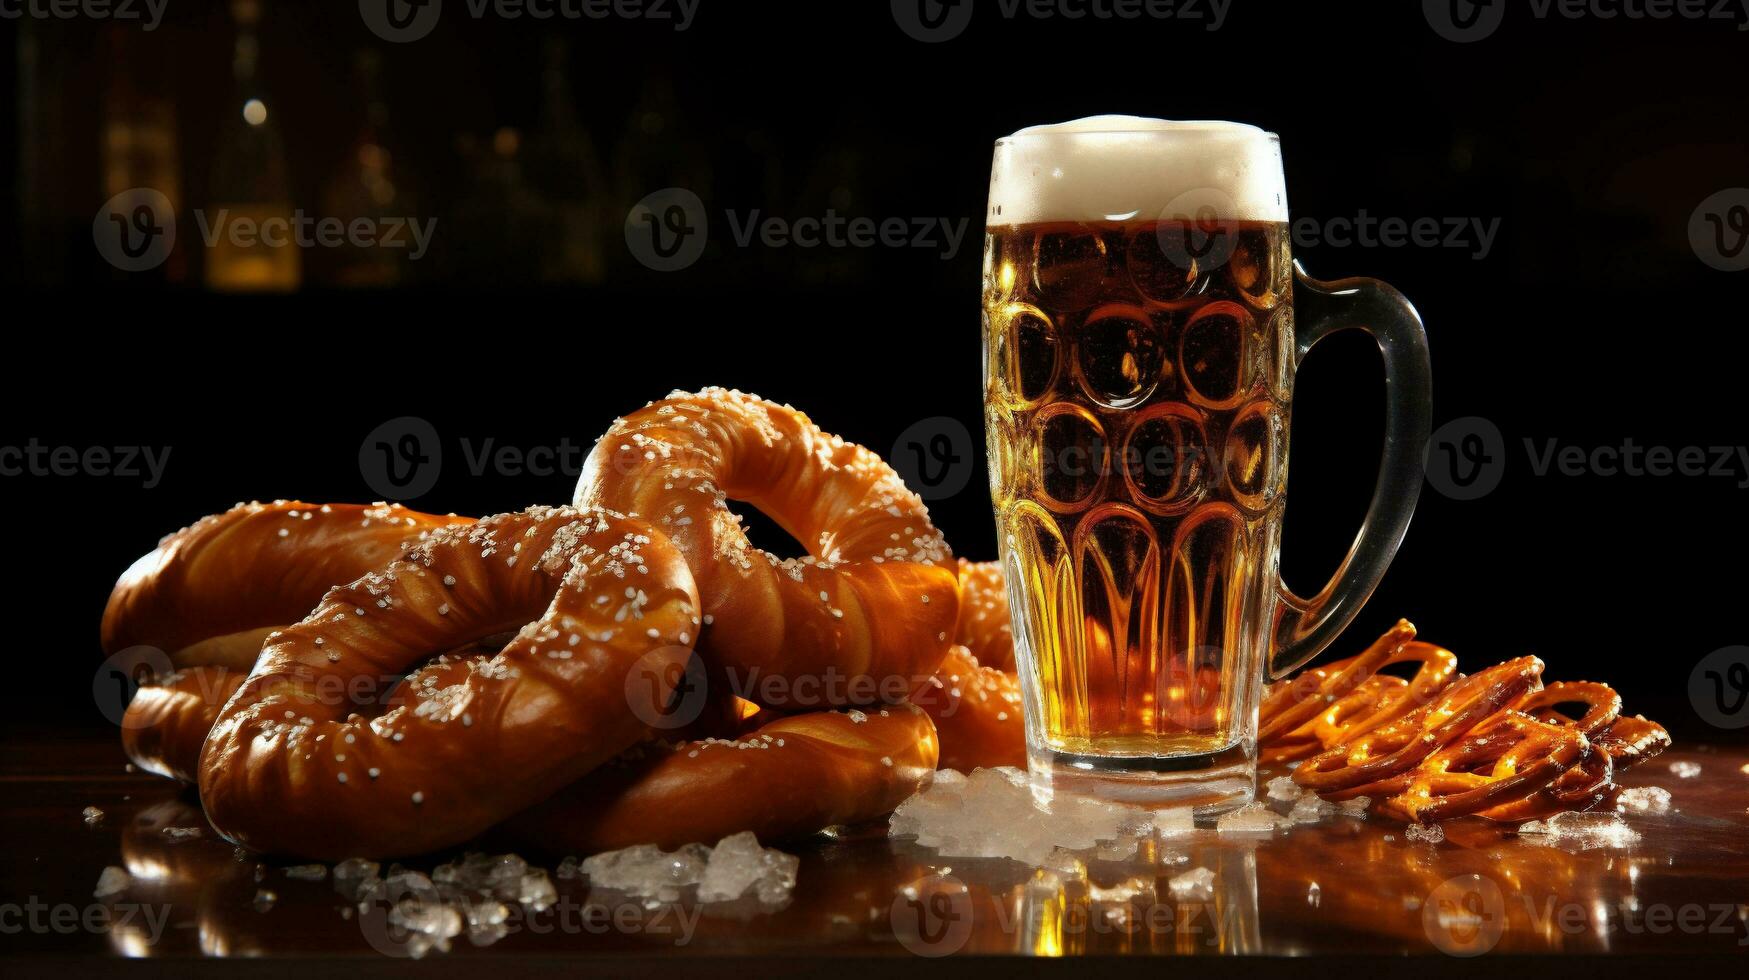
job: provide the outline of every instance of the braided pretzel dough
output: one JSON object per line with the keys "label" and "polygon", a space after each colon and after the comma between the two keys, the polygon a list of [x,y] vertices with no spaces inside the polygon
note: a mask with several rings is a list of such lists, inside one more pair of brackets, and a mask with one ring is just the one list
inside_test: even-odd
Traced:
{"label": "braided pretzel dough", "polygon": [[[644,524],[609,512],[542,508],[434,533],[407,557],[330,593],[306,619],[267,642],[250,676],[220,714],[202,752],[199,787],[209,819],[223,835],[257,849],[324,859],[412,854],[460,843],[581,777],[644,737],[645,727],[627,705],[624,679],[648,657],[688,657],[698,626],[698,595],[680,554]],[[515,630],[515,638],[483,666],[470,659],[429,662],[408,679],[419,704],[400,703],[376,718],[362,718],[324,682],[365,683],[366,694],[413,665],[482,636]]]}
{"label": "braided pretzel dough", "polygon": [[[700,651],[741,680],[737,694],[781,710],[899,700],[922,687],[945,657],[957,616],[958,588],[948,548],[922,502],[878,455],[823,432],[799,411],[734,391],[712,388],[695,394],[675,393],[616,422],[592,453],[575,493],[577,506],[609,508],[644,517],[676,543],[697,579],[708,625]],[[786,560],[752,547],[726,500],[746,501],[770,516],[810,551],[807,558]]]}

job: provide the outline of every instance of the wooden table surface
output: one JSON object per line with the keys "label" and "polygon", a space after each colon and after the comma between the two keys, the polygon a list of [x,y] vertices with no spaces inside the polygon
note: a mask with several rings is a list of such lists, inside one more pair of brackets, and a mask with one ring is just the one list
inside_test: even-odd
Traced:
{"label": "wooden table surface", "polygon": [[[850,975],[998,968],[1007,976],[1050,970],[1057,957],[1157,954],[1205,957],[1198,970],[1277,974],[1299,968],[1276,957],[1326,957],[1342,963],[1408,955],[1416,975],[1473,975],[1493,962],[1536,956],[1538,971],[1577,975],[1669,970],[1672,956],[1739,969],[1749,948],[1749,747],[1684,747],[1628,774],[1624,783],[1669,788],[1673,812],[1628,818],[1643,837],[1631,846],[1588,850],[1531,843],[1498,826],[1452,820],[1441,844],[1409,841],[1402,826],[1382,818],[1340,818],[1259,839],[1202,833],[1127,863],[1100,861],[1055,876],[1003,860],[944,860],[875,826],[789,847],[802,861],[794,897],[785,908],[666,906],[656,908],[590,889],[584,879],[555,880],[560,901],[546,912],[513,915],[508,936],[482,948],[462,937],[414,964],[381,907],[359,911],[327,881],[291,880],[280,863],[241,855],[207,828],[194,798],[166,781],[126,770],[117,744],[84,738],[9,741],[0,752],[0,972],[71,976],[147,967],[155,973],[308,975],[313,963],[357,973],[495,971],[667,976],[730,972]],[[1210,898],[1175,902],[1166,880],[1200,865],[1216,872]],[[101,871],[112,864],[132,873],[132,886],[103,900],[92,896]],[[1110,888],[1141,876],[1147,896],[1113,901]],[[200,836],[179,841],[164,828],[200,828]],[[1672,763],[1694,763],[1700,775],[1682,777]],[[105,813],[93,827],[81,815],[90,805]],[[524,854],[551,869],[560,856]],[[277,898],[264,912],[256,904],[264,889]],[[443,856],[406,864],[428,872]],[[1022,954],[991,961],[976,954]],[[726,968],[723,956],[749,958]]]}

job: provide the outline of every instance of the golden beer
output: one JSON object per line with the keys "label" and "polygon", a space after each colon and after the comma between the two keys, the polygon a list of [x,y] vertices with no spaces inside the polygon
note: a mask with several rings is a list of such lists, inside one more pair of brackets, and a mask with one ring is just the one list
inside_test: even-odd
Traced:
{"label": "golden beer", "polygon": [[[1259,222],[1044,224],[990,229],[986,243],[987,433],[998,525],[1025,620],[1016,624],[1040,693],[1038,738],[1055,751],[1076,755],[1212,755],[1240,741],[1233,720],[1255,705],[1255,696],[1222,698],[1259,672],[1266,640],[1258,599],[1272,590],[1285,485],[1292,332],[1285,225]],[[1198,242],[1227,261],[1204,269],[1192,258]],[[1191,244],[1183,250],[1162,245],[1162,236]]]}
{"label": "golden beer", "polygon": [[[983,269],[984,384],[990,477],[1025,702],[1030,769],[1042,793],[1058,785],[1148,805],[1196,805],[1210,812],[1247,802],[1255,791],[1257,709],[1263,682],[1302,663],[1332,640],[1375,586],[1405,529],[1418,491],[1429,399],[1424,335],[1411,307],[1386,285],[1358,280],[1331,289],[1294,273],[1279,144],[1274,136],[1247,125],[1098,117],[1020,132],[997,143]],[[1392,389],[1385,462],[1367,526],[1335,580],[1313,600],[1297,599],[1279,583],[1279,550],[1286,491],[1290,397],[1299,355],[1354,311],[1380,340]],[[1313,316],[1296,325],[1295,290]]]}

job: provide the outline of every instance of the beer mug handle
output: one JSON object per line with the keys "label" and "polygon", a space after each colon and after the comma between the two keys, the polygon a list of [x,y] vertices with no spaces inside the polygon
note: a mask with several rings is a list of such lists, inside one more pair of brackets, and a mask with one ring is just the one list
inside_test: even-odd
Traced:
{"label": "beer mug handle", "polygon": [[1386,428],[1380,469],[1367,516],[1348,553],[1330,582],[1311,599],[1300,598],[1278,580],[1279,602],[1268,675],[1273,681],[1297,669],[1328,646],[1349,624],[1370,597],[1396,553],[1412,517],[1422,484],[1431,416],[1431,372],[1428,345],[1421,319],[1409,301],[1394,288],[1376,280],[1359,278],[1328,282],[1314,280],[1295,262],[1296,369],[1315,344],[1328,335],[1347,329],[1363,329],[1375,338],[1383,356],[1386,379]]}

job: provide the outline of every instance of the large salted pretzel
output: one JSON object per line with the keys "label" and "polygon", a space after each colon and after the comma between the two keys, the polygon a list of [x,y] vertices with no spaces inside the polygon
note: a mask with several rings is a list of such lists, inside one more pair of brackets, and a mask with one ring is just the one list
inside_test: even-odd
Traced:
{"label": "large salted pretzel", "polygon": [[1006,591],[998,563],[975,563],[959,560],[960,610],[953,646],[928,687],[914,698],[934,720],[940,747],[940,767],[967,772],[979,767],[1026,766],[1023,707],[1018,678],[1014,671],[1014,654]]}
{"label": "large salted pretzel", "polygon": [[509,829],[548,851],[589,854],[648,842],[671,850],[689,842],[714,841],[737,832],[752,830],[761,840],[780,840],[868,820],[890,812],[927,782],[939,759],[934,726],[921,709],[909,703],[843,711],[823,711],[791,716],[760,714],[744,732],[724,737],[646,743],[562,791],[546,803],[512,820]]}
{"label": "large salted pretzel", "polygon": [[315,504],[284,501],[242,504],[168,535],[124,573],[111,593],[102,622],[102,642],[106,655],[145,645],[165,653],[173,672],[148,680],[128,706],[121,725],[124,750],[142,769],[188,782],[195,781],[200,749],[220,709],[249,673],[268,633],[302,619],[324,593],[394,559],[437,529],[471,522],[470,518],[424,514],[396,505]]}
{"label": "large salted pretzel", "polygon": [[[591,454],[576,490],[576,505],[605,507],[640,516],[674,541],[695,574],[709,625],[699,645],[704,654],[730,674],[740,696],[780,710],[897,701],[922,688],[945,658],[958,614],[958,581],[945,540],[931,522],[923,502],[877,454],[822,431],[795,409],[734,391],[711,387],[695,394],[675,393],[617,421]],[[744,501],[767,514],[808,551],[807,557],[785,560],[751,545],[728,501]]]}
{"label": "large salted pretzel", "polygon": [[[302,621],[269,639],[249,677],[223,709],[202,750],[199,787],[208,818],[225,836],[256,849],[325,859],[420,853],[463,842],[583,776],[643,738],[646,725],[626,706],[625,679],[643,663],[687,660],[700,624],[696,587],[679,552],[644,523],[608,511],[539,508],[434,533],[402,559],[331,592]],[[515,634],[496,655],[484,660],[431,658],[484,636]],[[396,684],[412,695],[374,718],[359,712]],[[657,684],[672,675],[657,669]]]}
{"label": "large salted pretzel", "polygon": [[469,522],[464,518],[419,513],[398,505],[313,504],[284,500],[271,503],[241,504],[224,513],[210,516],[168,536],[127,570],[114,587],[102,620],[102,645],[107,655],[142,644],[164,651],[175,666],[220,666],[249,671],[269,631],[300,619],[323,592],[401,555],[405,547],[440,527]]}

